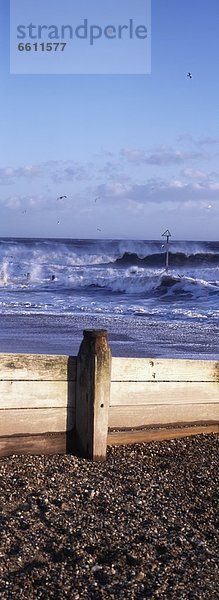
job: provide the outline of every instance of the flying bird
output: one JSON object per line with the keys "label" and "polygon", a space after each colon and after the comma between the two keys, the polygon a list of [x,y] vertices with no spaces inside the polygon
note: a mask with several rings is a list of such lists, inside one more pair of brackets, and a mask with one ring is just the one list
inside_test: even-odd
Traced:
{"label": "flying bird", "polygon": [[97,231],[101,231],[101,229],[97,227]]}
{"label": "flying bird", "polygon": [[99,201],[100,197],[100,196],[97,196],[94,201],[96,203],[98,199]]}
{"label": "flying bird", "polygon": [[65,195],[58,197],[58,199],[61,199],[59,200],[66,198],[67,200],[67,196]]}
{"label": "flying bird", "polygon": [[192,75],[191,72],[188,72],[187,77],[191,79],[192,79]]}

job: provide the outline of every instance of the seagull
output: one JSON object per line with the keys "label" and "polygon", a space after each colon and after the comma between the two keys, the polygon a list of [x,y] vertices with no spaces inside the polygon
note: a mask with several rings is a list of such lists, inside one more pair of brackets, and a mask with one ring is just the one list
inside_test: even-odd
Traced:
{"label": "seagull", "polygon": [[57,225],[61,224],[60,223],[59,219],[57,222]]}
{"label": "seagull", "polygon": [[188,72],[187,77],[191,79],[192,79],[192,75],[191,72]]}
{"label": "seagull", "polygon": [[64,195],[57,198],[61,200],[63,199],[65,199],[63,198],[67,199],[67,197],[68,196]]}
{"label": "seagull", "polygon": [[101,229],[99,228],[97,228],[97,231],[101,231]]}
{"label": "seagull", "polygon": [[97,196],[94,201],[96,203],[98,199],[99,201],[100,197],[100,196]]}

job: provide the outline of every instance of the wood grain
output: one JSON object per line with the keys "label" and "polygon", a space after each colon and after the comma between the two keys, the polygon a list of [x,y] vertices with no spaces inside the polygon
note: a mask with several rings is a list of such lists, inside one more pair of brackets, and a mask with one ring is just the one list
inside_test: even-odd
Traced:
{"label": "wood grain", "polygon": [[75,440],[75,434],[73,430],[66,432],[60,432],[41,435],[14,435],[9,437],[5,436],[0,438],[0,456],[9,456],[13,454],[22,455],[40,455],[63,454],[70,453],[74,450]]}
{"label": "wood grain", "polygon": [[112,366],[111,381],[183,381],[200,381],[219,382],[219,362],[203,360],[166,359],[160,359],[148,358],[144,359],[136,358],[125,358],[113,357],[112,362]]}
{"label": "wood grain", "polygon": [[84,331],[84,338],[80,347],[77,362],[76,408],[76,434],[78,449],[84,457],[96,460],[105,460],[107,447],[108,421],[108,413],[110,398],[111,366],[111,352],[108,344],[107,335],[105,330],[92,330],[88,331]]}
{"label": "wood grain", "polygon": [[144,406],[111,406],[109,409],[109,428],[128,428],[141,427],[149,425],[175,424],[188,423],[193,423],[198,421],[209,422],[215,421],[217,424],[219,421],[219,404],[209,403],[207,404],[166,405]]}
{"label": "wood grain", "polygon": [[213,424],[211,425],[206,425],[178,428],[170,428],[166,429],[164,428],[157,430],[156,429],[148,431],[149,430],[118,432],[112,432],[108,433],[107,444],[111,446],[116,445],[130,444],[157,441],[176,439],[202,434],[217,433],[219,432],[219,424]]}
{"label": "wood grain", "polygon": [[2,409],[25,408],[43,408],[75,406],[75,382],[59,381],[12,381],[0,381],[0,415]]}
{"label": "wood grain", "polygon": [[0,354],[0,380],[28,380],[34,381],[38,380],[47,381],[55,381],[60,380],[65,381],[67,380],[76,381],[76,365],[77,359],[73,356],[40,355],[24,354]]}
{"label": "wood grain", "polygon": [[0,413],[0,436],[20,434],[31,434],[66,431],[72,429],[75,424],[75,409],[71,407],[72,408],[43,408],[23,409],[1,410]]}
{"label": "wood grain", "polygon": [[111,387],[110,406],[124,405],[129,406],[133,405],[133,410],[135,405],[149,405],[154,404],[158,405],[167,404],[171,405],[182,404],[197,404],[213,402],[218,403],[218,413],[219,411],[219,383],[209,382],[161,382],[157,381],[149,382],[111,382]]}

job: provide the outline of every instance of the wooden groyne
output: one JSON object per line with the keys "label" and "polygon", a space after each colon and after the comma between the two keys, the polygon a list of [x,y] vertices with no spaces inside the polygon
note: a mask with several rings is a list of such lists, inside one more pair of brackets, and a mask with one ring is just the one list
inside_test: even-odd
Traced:
{"label": "wooden groyne", "polygon": [[112,357],[105,330],[86,331],[77,356],[34,355],[20,354],[0,354],[0,456],[6,456],[12,454],[48,454],[77,452],[81,455],[96,460],[103,460],[106,456],[107,445],[169,439],[202,433],[219,432],[219,361],[144,358],[120,358]]}

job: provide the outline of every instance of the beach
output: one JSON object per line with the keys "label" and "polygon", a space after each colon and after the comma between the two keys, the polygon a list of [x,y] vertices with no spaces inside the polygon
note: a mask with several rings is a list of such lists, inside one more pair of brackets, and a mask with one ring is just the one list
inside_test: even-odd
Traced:
{"label": "beach", "polygon": [[[218,598],[218,474],[218,435],[208,434],[179,439],[107,448],[107,462],[95,463],[73,455],[31,456],[10,456],[0,460],[1,547],[0,578],[0,593],[2,600],[68,599],[73,600],[154,600],[213,600]],[[168,277],[163,268],[163,255],[160,242],[76,240],[2,240],[0,251],[3,267],[0,292],[1,353],[51,354],[77,356],[85,329],[107,329],[112,356],[198,359],[218,360],[218,289],[218,243],[176,242],[172,249],[172,266]]]}
{"label": "beach", "polygon": [[106,463],[96,463],[74,456],[12,456],[0,460],[1,486],[0,499],[2,516],[1,529],[0,593],[2,600],[14,598],[18,600],[49,599],[89,600],[110,599],[148,599],[213,600],[218,598],[218,525],[218,486],[219,482],[218,457],[218,435],[202,435],[176,440],[137,445],[108,448]]}

